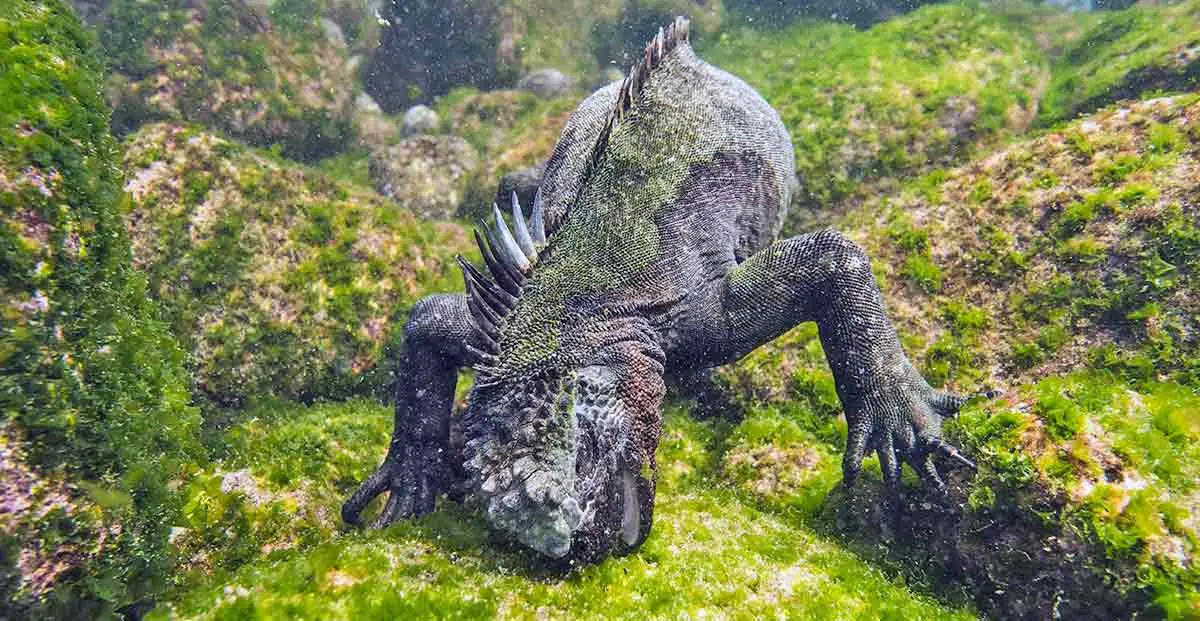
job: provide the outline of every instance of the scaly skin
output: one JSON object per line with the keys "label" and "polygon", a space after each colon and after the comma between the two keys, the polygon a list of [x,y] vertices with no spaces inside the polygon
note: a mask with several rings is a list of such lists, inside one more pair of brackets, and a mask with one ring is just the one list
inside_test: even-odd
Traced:
{"label": "scaly skin", "polygon": [[[540,206],[549,238],[524,270],[491,269],[492,277],[473,280],[467,296],[435,296],[414,308],[406,333],[392,446],[379,470],[345,503],[342,517],[352,524],[371,497],[391,491],[377,525],[432,511],[434,497],[451,484],[449,473],[461,466],[492,524],[549,557],[593,561],[637,546],[649,532],[654,498],[654,452],[658,442],[665,373],[682,374],[733,361],[802,322],[815,321],[851,428],[844,461],[844,484],[852,486],[866,451],[878,451],[889,490],[898,490],[901,463],[908,461],[931,486],[942,487],[934,459],[938,453],[969,463],[939,439],[942,419],[954,415],[966,399],[933,390],[908,361],[887,316],[865,252],[841,234],[828,230],[774,242],[795,186],[791,141],[776,112],[744,82],[699,60],[686,42],[686,22],[679,20],[653,41],[625,83],[608,85],[583,102],[568,122],[540,181]],[[479,372],[462,423],[466,446],[462,463],[450,463],[450,402],[458,368],[471,365]],[[495,311],[479,310],[491,298]]]}

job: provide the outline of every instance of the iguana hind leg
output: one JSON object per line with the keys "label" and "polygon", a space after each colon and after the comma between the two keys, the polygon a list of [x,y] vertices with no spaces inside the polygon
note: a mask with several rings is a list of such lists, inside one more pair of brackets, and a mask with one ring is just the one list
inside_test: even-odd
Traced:
{"label": "iguana hind leg", "polygon": [[942,419],[953,416],[967,399],[931,388],[905,356],[893,326],[884,311],[883,300],[865,252],[842,234],[829,229],[773,243],[736,267],[727,275],[722,301],[725,331],[723,353],[730,359],[742,356],[800,323],[815,320],[849,425],[848,441],[843,463],[845,485],[852,485],[859,472],[864,454],[872,450],[878,452],[886,484],[893,495],[898,491],[901,463],[907,460],[930,487],[943,487],[933,459],[937,453],[969,466],[973,464],[940,438]]}
{"label": "iguana hind leg", "polygon": [[395,424],[387,454],[381,465],[350,497],[342,507],[343,521],[357,525],[362,510],[371,500],[385,491],[389,492],[388,502],[373,525],[380,528],[397,520],[432,512],[436,495],[450,490],[456,468],[450,440],[450,422],[458,370],[471,362],[466,345],[474,339],[465,295],[431,295],[414,304],[407,322],[397,370]]}

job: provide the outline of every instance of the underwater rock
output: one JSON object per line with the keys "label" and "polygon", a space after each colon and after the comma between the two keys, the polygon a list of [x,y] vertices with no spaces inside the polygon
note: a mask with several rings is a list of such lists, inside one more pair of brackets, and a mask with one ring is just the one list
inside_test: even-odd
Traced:
{"label": "underwater rock", "polygon": [[128,138],[124,163],[133,206],[127,217],[135,264],[149,275],[152,294],[161,301],[176,333],[189,352],[188,367],[197,396],[215,405],[237,407],[259,398],[278,397],[305,401],[387,391],[390,382],[379,362],[415,297],[431,290],[452,290],[457,282],[451,257],[470,248],[465,231],[453,223],[422,223],[412,213],[366,189],[334,181],[313,170],[288,163],[204,131],[171,124],[150,124]]}
{"label": "underwater rock", "polygon": [[509,204],[513,192],[517,193],[521,205],[532,205],[534,197],[540,184],[544,171],[545,163],[517,170],[502,176],[493,202],[499,205]]}
{"label": "underwater rock", "polygon": [[418,105],[410,108],[404,113],[402,130],[404,137],[430,133],[436,130],[439,124],[439,115],[432,109],[423,105]]}
{"label": "underwater rock", "polygon": [[383,3],[380,15],[382,26],[379,45],[374,51],[363,73],[364,87],[388,113],[396,113],[416,103],[426,103],[458,86],[492,88],[514,81],[515,68],[500,56],[501,37],[499,33],[501,16],[499,0],[391,0]]}
{"label": "underwater rock", "polygon": [[[830,524],[852,547],[925,573],[946,593],[964,589],[983,612],[999,617],[1185,616],[1198,605],[1195,557],[1200,523],[1187,517],[1200,510],[1200,397],[1200,207],[1200,96],[1193,94],[1123,104],[947,171],[936,171],[909,183],[901,192],[870,198],[838,225],[867,249],[908,354],[932,384],[963,392],[1003,386],[1009,393],[997,402],[969,407],[946,432],[981,466],[977,476],[958,470],[949,477],[949,501],[923,493],[904,501],[911,513],[883,530],[877,517],[885,511],[881,484],[849,497],[834,489],[839,480],[840,408],[815,329],[803,326],[720,372],[718,378],[750,418],[735,430],[727,467],[739,486],[769,505],[801,509]],[[765,446],[785,456],[813,449],[823,457],[803,475],[760,457]],[[738,468],[752,456],[760,469]]]}
{"label": "underwater rock", "polygon": [[831,214],[866,195],[881,192],[904,177],[932,167],[959,161],[968,153],[1027,129],[1037,114],[1039,97],[1050,79],[1048,63],[1034,41],[1003,19],[984,11],[949,5],[927,6],[864,31],[825,22],[803,22],[778,30],[729,29],[706,52],[706,60],[748,81],[779,111],[793,138],[801,190],[798,195],[799,206],[790,213],[786,231],[797,233],[830,223]]}
{"label": "underwater rock", "polygon": [[345,48],[347,45],[345,36],[337,22],[327,18],[320,18],[319,23],[329,44],[338,48]]}
{"label": "underwater rock", "polygon": [[113,86],[108,89],[113,98],[115,128],[128,133],[147,121],[184,120],[219,129],[240,140],[263,147],[277,145],[287,157],[310,160],[340,152],[351,137],[354,105],[353,80],[347,69],[345,46],[330,45],[317,21],[255,8],[248,4],[201,0],[172,0],[164,4],[142,0],[117,0],[108,12],[99,37],[114,68]]}
{"label": "underwater rock", "polygon": [[367,93],[359,93],[355,102],[355,114],[354,123],[357,133],[357,144],[369,150],[381,149],[396,143],[402,136],[401,129],[393,119],[384,114],[376,102]]}
{"label": "underwater rock", "polygon": [[568,94],[572,86],[570,78],[557,69],[549,68],[534,71],[526,75],[519,80],[517,87],[531,92],[541,97],[550,98],[561,96]]}
{"label": "underwater rock", "polygon": [[498,179],[511,172],[542,164],[549,155],[577,101],[569,97],[544,99],[524,90],[505,90],[478,92],[460,88],[438,102],[438,108],[444,121],[443,126],[453,133],[462,136],[478,149],[482,165],[481,172],[470,179],[462,209],[464,216],[481,216],[489,212]]}
{"label": "underwater rock", "polygon": [[465,188],[470,176],[477,171],[479,164],[478,156],[474,148],[462,138],[443,135],[427,136],[410,137],[385,150],[372,153],[370,160],[370,175],[378,192],[423,218],[448,220],[454,217],[463,201]]}
{"label": "underwater rock", "polygon": [[1094,111],[1103,106],[1122,99],[1139,97],[1145,93],[1194,91],[1200,86],[1200,0],[1187,0],[1176,4],[1165,6],[1135,6],[1119,12],[1104,12],[1096,24],[1064,48],[1054,67],[1054,78],[1044,100],[1040,117],[1045,125]]}
{"label": "underwater rock", "polygon": [[0,612],[0,616],[16,618],[102,618],[142,597],[148,588],[160,582],[167,563],[166,535],[177,508],[167,499],[166,478],[199,452],[199,414],[190,404],[180,348],[170,336],[141,276],[129,262],[130,242],[124,228],[118,149],[109,131],[109,109],[101,94],[103,67],[89,34],[69,7],[56,0],[10,0],[0,4],[0,27],[7,43],[0,48],[0,66],[4,67],[0,117],[0,412]]}

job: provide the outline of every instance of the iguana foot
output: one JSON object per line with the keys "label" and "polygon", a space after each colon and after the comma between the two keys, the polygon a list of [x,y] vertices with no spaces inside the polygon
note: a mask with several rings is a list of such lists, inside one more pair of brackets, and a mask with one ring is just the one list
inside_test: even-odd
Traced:
{"label": "iguana foot", "polygon": [[433,511],[436,497],[440,494],[448,491],[453,480],[444,445],[409,444],[404,446],[394,446],[383,463],[351,496],[344,504],[341,511],[343,520],[350,525],[358,525],[361,511],[373,499],[385,491],[389,492],[389,497],[383,509],[372,524],[373,528],[383,528],[398,520],[424,515]]}
{"label": "iguana foot", "polygon": [[925,485],[942,492],[946,488],[936,464],[936,457],[941,456],[973,470],[977,465],[940,437],[942,421],[956,415],[964,404],[977,397],[993,398],[999,395],[999,391],[989,391],[968,397],[932,389],[910,365],[907,371],[899,381],[882,386],[853,400],[847,407],[849,431],[843,462],[843,484],[848,488],[853,485],[860,471],[863,456],[872,450],[877,453],[890,501],[895,504],[899,498],[901,464],[906,462],[919,474]]}

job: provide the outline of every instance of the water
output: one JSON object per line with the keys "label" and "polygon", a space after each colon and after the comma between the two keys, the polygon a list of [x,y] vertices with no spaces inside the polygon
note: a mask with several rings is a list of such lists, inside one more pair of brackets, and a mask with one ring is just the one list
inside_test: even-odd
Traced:
{"label": "water", "polygon": [[[1193,617],[1200,611],[1196,515],[1200,515],[1200,279],[1200,97],[1200,2],[953,3],[709,0],[240,0],[9,1],[0,5],[0,439],[0,618],[709,617],[724,618]],[[645,62],[618,113],[611,103],[631,68]]]}

